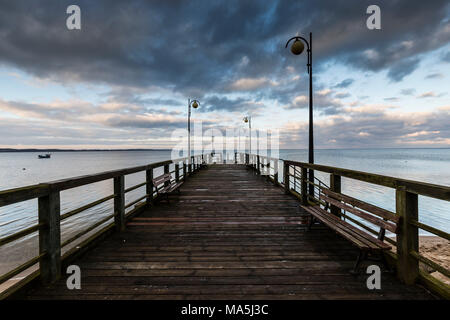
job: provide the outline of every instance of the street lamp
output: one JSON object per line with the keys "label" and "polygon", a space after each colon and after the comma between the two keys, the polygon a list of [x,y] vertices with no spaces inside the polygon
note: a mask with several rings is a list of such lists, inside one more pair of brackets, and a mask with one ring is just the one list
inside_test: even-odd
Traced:
{"label": "street lamp", "polygon": [[190,130],[190,123],[191,111],[191,107],[195,109],[199,107],[200,103],[198,100],[192,100],[188,99],[188,168],[190,168],[191,160],[191,154],[190,135],[191,137]]}
{"label": "street lamp", "polygon": [[251,152],[251,116],[247,116],[243,118],[243,120],[244,122],[249,124],[249,155]]}
{"label": "street lamp", "polygon": [[[313,131],[313,103],[312,80],[312,34],[310,31],[309,38],[309,42],[304,38],[300,36],[293,37],[287,41],[285,48],[287,48],[289,43],[294,40],[291,47],[291,52],[295,55],[300,55],[304,50],[304,42],[307,46],[307,71],[309,75],[309,163],[314,164],[314,154]],[[309,169],[309,180],[311,183],[309,186],[309,194],[314,197],[314,170]]]}

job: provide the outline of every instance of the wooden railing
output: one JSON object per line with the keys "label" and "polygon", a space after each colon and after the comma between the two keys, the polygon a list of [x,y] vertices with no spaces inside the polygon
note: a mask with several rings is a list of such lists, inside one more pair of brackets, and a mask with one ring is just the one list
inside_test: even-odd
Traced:
{"label": "wooden railing", "polygon": [[[156,198],[156,186],[152,182],[155,169],[163,168],[164,173],[171,173],[173,181],[185,180],[191,174],[200,169],[201,165],[210,159],[204,155],[192,156],[189,164],[186,158],[164,161],[141,166],[66,179],[19,188],[0,191],[0,207],[34,199],[38,200],[38,223],[6,237],[0,238],[0,247],[38,231],[39,243],[39,254],[12,270],[0,276],[0,284],[25,271],[34,265],[39,264],[38,270],[32,273],[22,281],[13,285],[0,294],[0,298],[6,297],[26,283],[39,276],[44,284],[53,282],[61,276],[62,262],[71,260],[78,253],[108,231],[113,230],[121,231],[125,229],[126,220],[147,206],[151,205]],[[110,179],[114,180],[114,193],[65,213],[61,214],[60,192],[66,190]],[[80,231],[65,241],[61,243],[61,222],[68,218],[113,199],[114,203],[113,213],[103,218],[86,229]],[[143,182],[125,189],[125,176],[139,172],[145,172],[146,178]],[[92,231],[108,222],[112,222],[81,243],[61,255],[61,249],[78,240]],[[144,195],[128,203],[125,203],[125,193],[145,187]],[[133,209],[126,213],[126,209],[135,205]],[[173,171],[169,171],[171,163],[174,167]]]}
{"label": "wooden railing", "polygon": [[[278,185],[282,186],[287,194],[292,194],[298,198],[303,205],[322,205],[319,200],[321,191],[326,188],[341,194],[341,177],[357,180],[376,185],[395,189],[395,212],[391,213],[400,217],[400,228],[395,240],[388,237],[384,239],[395,248],[389,254],[391,263],[396,266],[397,275],[405,284],[411,284],[420,281],[432,290],[445,297],[450,299],[450,286],[425,272],[418,267],[420,262],[450,278],[450,270],[419,253],[419,228],[446,240],[450,240],[450,234],[444,231],[420,222],[419,215],[418,196],[424,196],[450,202],[450,187],[358,171],[328,166],[273,158],[252,154],[236,154],[236,159],[244,159],[243,162],[259,173],[264,173],[264,170],[269,170],[269,174],[265,172],[268,178]],[[375,235],[379,234],[372,227],[365,224],[359,219],[332,206],[331,210],[361,228]],[[315,177],[314,183],[308,180],[308,173],[311,170],[329,174],[329,186]],[[278,182],[278,170],[283,173],[283,180]],[[312,194],[308,185],[314,185]],[[283,170],[279,170],[281,162]]]}

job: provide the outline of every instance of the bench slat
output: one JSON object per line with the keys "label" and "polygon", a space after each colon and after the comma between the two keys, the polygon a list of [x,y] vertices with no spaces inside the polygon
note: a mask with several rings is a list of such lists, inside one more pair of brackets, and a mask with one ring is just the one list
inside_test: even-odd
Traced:
{"label": "bench slat", "polygon": [[[392,247],[369,234],[342,220],[338,217],[331,214],[318,206],[314,207],[305,207],[305,209],[313,208],[312,212],[308,210],[309,212],[313,213],[314,211],[316,217],[323,222],[343,236],[349,240],[355,243],[358,247],[363,248],[366,246],[373,250],[388,250]],[[354,241],[357,238],[358,242]]]}
{"label": "bench slat", "polygon": [[337,193],[325,188],[321,188],[322,192],[328,196],[335,199],[345,202],[357,207],[368,211],[376,215],[386,219],[395,223],[396,224],[398,223],[400,218],[396,215],[386,210],[368,203],[362,201],[351,197],[345,194]]}
{"label": "bench slat", "polygon": [[320,195],[320,198],[325,201],[335,206],[352,213],[355,215],[360,217],[372,223],[373,224],[390,231],[394,233],[398,232],[397,231],[397,225],[391,223],[383,220],[368,213],[362,211],[354,207],[352,207],[348,205],[337,200],[331,198],[324,195]]}
{"label": "bench slat", "polygon": [[[172,178],[170,173],[166,173],[153,179],[152,178],[153,184],[156,188],[157,193],[162,194],[170,193],[175,190],[183,184],[183,181],[182,181],[178,183],[173,183],[171,182],[171,178]],[[165,184],[167,181],[169,184],[158,189],[158,185]]]}
{"label": "bench slat", "polygon": [[364,240],[369,241],[384,250],[391,249],[391,246],[376,238],[372,235],[354,226],[347,222],[342,220],[338,217],[335,216],[330,213],[328,215],[332,217],[338,221],[340,223],[344,224],[353,232],[361,236]]}
{"label": "bench slat", "polygon": [[335,231],[348,240],[353,243],[361,249],[364,250],[368,250],[371,248],[366,243],[355,237],[342,229],[342,227],[326,218],[321,212],[314,210],[316,209],[323,210],[318,207],[314,206],[316,207],[304,207],[306,210],[312,214],[330,228]]}
{"label": "bench slat", "polygon": [[153,179],[152,180],[153,184],[156,186],[163,183],[167,181],[170,181],[171,177],[171,175],[169,174],[164,174],[162,175],[157,177]]}
{"label": "bench slat", "polygon": [[374,251],[383,250],[388,250],[392,248],[389,245],[358,228],[348,223],[320,208],[320,210],[324,219],[328,219],[332,223],[341,226],[342,232],[347,232],[355,238],[359,239],[362,242],[367,245],[370,249]]}
{"label": "bench slat", "polygon": [[319,208],[323,218],[328,220],[331,223],[338,225],[343,232],[347,233],[353,237],[357,239],[363,243],[368,246],[369,249],[374,250],[379,250],[380,246],[376,243],[375,238],[364,232],[359,232],[355,230],[352,225],[344,221],[338,217],[320,208]]}

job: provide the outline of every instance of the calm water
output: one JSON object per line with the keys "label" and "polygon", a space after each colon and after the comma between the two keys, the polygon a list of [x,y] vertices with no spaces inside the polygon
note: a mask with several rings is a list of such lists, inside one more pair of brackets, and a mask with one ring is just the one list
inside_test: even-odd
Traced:
{"label": "calm water", "polygon": [[[0,190],[13,188],[65,178],[142,165],[170,158],[170,151],[111,151],[107,152],[53,152],[51,159],[37,159],[38,153],[0,153]],[[316,150],[315,157],[316,163],[421,181],[450,186],[450,149],[377,149],[375,150]],[[37,223],[37,200],[28,201],[0,208],[0,238]],[[343,178],[342,185],[342,192],[395,212],[395,190]],[[66,191],[61,192],[61,209],[63,213],[113,193],[112,179]],[[425,197],[419,197],[420,221],[450,233],[450,203]],[[112,213],[112,199],[62,222],[63,241],[78,230],[83,229]],[[307,162],[307,150],[280,150],[280,158]],[[36,235],[31,235],[27,238],[10,244],[10,248],[18,248],[19,241],[29,241],[33,249],[26,256],[33,257],[37,250]],[[126,177],[126,186],[128,187],[144,181],[145,177],[144,173],[138,173]],[[142,196],[145,188],[141,188],[127,194],[127,203]],[[328,185],[329,176],[325,174],[315,175]],[[0,255],[4,263],[6,249],[4,245],[0,250]]]}

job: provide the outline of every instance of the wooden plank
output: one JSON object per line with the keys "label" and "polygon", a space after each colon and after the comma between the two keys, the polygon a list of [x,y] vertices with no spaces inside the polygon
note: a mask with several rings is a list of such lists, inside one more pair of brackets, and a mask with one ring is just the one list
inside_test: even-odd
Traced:
{"label": "wooden plank", "polygon": [[333,205],[337,208],[339,208],[349,212],[373,224],[390,231],[393,233],[397,233],[397,225],[387,222],[365,212],[358,209],[359,208],[352,207],[348,205],[337,200],[331,198],[321,194],[320,199],[329,203]]}
{"label": "wooden plank", "polygon": [[311,206],[306,209],[318,219],[330,228],[354,244],[359,248],[363,250],[367,250],[371,249],[371,245],[359,237],[354,235],[346,229],[344,225],[332,220],[328,213],[321,212],[324,211],[318,207]]}
{"label": "wooden plank", "polygon": [[322,214],[322,217],[329,220],[333,224],[337,224],[341,228],[344,233],[348,233],[357,238],[364,243],[365,243],[373,250],[379,250],[377,249],[387,250],[391,249],[391,246],[376,238],[364,231],[346,222],[335,216],[328,213],[322,209],[316,209],[319,207],[313,207]]}
{"label": "wooden plank", "polygon": [[419,252],[418,237],[418,227],[410,223],[410,221],[418,221],[418,198],[417,194],[410,193],[404,188],[400,188],[396,190],[396,207],[397,213],[401,218],[399,231],[397,237],[397,253],[398,257],[397,272],[400,279],[407,284],[413,284],[419,276],[419,264],[418,259],[411,254],[412,251]]}
{"label": "wooden plank", "polygon": [[114,177],[114,219],[116,230],[120,232],[124,231],[125,227],[125,194],[124,190],[125,184],[124,176]]}
{"label": "wooden plank", "polygon": [[39,224],[43,224],[45,226],[39,230],[39,255],[44,254],[39,261],[41,281],[46,284],[47,284],[57,281],[61,275],[61,249],[60,226],[60,195],[59,191],[53,191],[49,195],[38,198],[38,214]]}
{"label": "wooden plank", "polygon": [[341,193],[336,193],[323,187],[321,191],[330,197],[350,204],[372,213],[386,219],[395,223],[398,223],[400,217],[393,213],[389,211],[371,204],[365,202]]}
{"label": "wooden plank", "polygon": [[146,171],[146,183],[147,181],[146,188],[146,194],[148,195],[147,202],[147,206],[153,205],[154,199],[154,186],[155,188],[153,181],[153,168],[148,168]]}
{"label": "wooden plank", "polygon": [[49,189],[48,185],[39,184],[35,185],[24,187],[0,191],[0,207],[32,199],[44,196],[49,193]]}
{"label": "wooden plank", "polygon": [[[331,174],[330,175],[330,188],[333,192],[337,193],[341,193],[341,176],[338,175],[333,173]],[[340,216],[340,208],[334,205],[331,205],[330,212],[331,210],[331,213],[337,216]]]}

